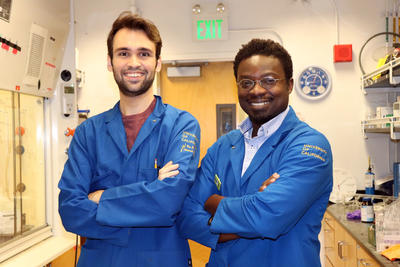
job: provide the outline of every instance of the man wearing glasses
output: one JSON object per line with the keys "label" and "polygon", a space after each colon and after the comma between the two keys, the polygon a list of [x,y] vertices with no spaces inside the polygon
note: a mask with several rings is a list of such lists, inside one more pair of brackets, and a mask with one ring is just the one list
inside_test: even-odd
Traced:
{"label": "man wearing glasses", "polygon": [[288,104],[293,85],[291,57],[282,46],[271,40],[253,39],[239,50],[234,61],[234,72],[237,82],[239,103],[249,117],[239,125],[239,130],[234,130],[223,136],[209,149],[201,164],[197,174],[197,178],[185,202],[178,220],[178,225],[182,234],[187,237],[213,249],[207,267],[240,267],[244,266],[293,267],[314,267],[321,266],[319,257],[320,247],[318,237],[321,227],[321,221],[327,205],[332,186],[332,155],[328,140],[320,133],[298,119],[293,109]]}

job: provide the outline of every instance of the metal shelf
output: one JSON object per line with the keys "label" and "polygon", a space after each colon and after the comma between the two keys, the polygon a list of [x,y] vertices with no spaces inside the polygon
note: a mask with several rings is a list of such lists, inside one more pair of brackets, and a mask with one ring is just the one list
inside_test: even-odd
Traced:
{"label": "metal shelf", "polygon": [[[390,133],[390,128],[368,128],[364,129],[364,132],[367,133],[383,133],[387,134]],[[393,130],[395,133],[400,132],[400,127],[394,127],[394,130]]]}
{"label": "metal shelf", "polygon": [[381,67],[370,73],[362,76],[361,88],[365,94],[370,93],[381,93],[396,92],[400,92],[400,58],[395,58],[397,59],[391,61],[387,63]]}
{"label": "metal shelf", "polygon": [[383,133],[387,134],[390,133],[390,128],[365,128],[364,131],[366,133]]}
{"label": "metal shelf", "polygon": [[387,118],[378,118],[365,120],[361,122],[363,132],[365,137],[365,133],[381,133],[390,134],[391,139],[395,140],[400,139],[400,117],[389,117]]}

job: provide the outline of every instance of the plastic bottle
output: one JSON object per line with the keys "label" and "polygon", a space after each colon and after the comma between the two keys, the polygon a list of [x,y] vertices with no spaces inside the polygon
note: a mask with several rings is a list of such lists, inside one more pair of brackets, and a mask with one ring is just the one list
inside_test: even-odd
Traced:
{"label": "plastic bottle", "polygon": [[371,164],[370,159],[369,157],[368,169],[366,173],[365,174],[365,193],[373,195],[375,192],[375,175],[372,171],[372,167]]}

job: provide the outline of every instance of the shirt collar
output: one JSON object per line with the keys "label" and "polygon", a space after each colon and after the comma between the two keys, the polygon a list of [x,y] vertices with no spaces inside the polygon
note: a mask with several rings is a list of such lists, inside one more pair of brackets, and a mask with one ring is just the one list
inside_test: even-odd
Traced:
{"label": "shirt collar", "polygon": [[[257,136],[270,136],[279,128],[289,111],[289,104],[286,109],[282,112],[269,121],[265,123],[260,127],[258,131]],[[246,138],[251,139],[253,127],[249,117],[248,117],[239,125],[239,129],[244,136]]]}

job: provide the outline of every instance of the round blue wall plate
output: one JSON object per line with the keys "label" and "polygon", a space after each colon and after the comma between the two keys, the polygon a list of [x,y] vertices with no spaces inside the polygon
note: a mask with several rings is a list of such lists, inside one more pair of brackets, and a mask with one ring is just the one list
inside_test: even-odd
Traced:
{"label": "round blue wall plate", "polygon": [[321,67],[315,66],[309,66],[303,70],[300,74],[297,79],[297,84],[296,88],[298,93],[303,97],[308,99],[315,100],[320,99],[326,96],[330,92],[332,85],[332,81],[331,77],[327,71]]}

